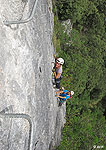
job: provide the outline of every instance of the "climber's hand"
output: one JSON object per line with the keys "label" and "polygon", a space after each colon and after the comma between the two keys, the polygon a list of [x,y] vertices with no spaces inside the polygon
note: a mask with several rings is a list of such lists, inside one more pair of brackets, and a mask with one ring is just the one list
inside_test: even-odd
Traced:
{"label": "climber's hand", "polygon": [[52,69],[53,74],[55,71],[55,69]]}
{"label": "climber's hand", "polygon": [[56,97],[59,97],[59,95],[56,95]]}
{"label": "climber's hand", "polygon": [[53,55],[56,60],[56,54]]}

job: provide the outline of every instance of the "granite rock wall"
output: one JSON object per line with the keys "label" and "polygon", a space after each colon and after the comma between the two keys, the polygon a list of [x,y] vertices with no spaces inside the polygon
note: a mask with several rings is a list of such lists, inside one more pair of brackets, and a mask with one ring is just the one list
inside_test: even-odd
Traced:
{"label": "granite rock wall", "polygon": [[32,19],[30,22],[23,24],[6,26],[3,21],[11,21],[25,19],[28,17],[33,7],[34,0],[29,1],[25,0],[0,0],[0,150],[48,150],[52,150],[54,146],[60,144],[61,134],[61,129],[63,128],[65,121],[65,106],[58,107],[57,99],[55,96],[57,90],[53,89],[52,80],[53,55],[55,52],[52,41],[52,39],[54,20],[52,10],[52,4],[51,0],[39,0],[37,4],[36,10]]}

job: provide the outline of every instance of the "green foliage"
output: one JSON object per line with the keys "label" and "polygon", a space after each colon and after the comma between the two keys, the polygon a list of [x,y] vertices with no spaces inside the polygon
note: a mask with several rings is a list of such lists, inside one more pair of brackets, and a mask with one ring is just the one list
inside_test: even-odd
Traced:
{"label": "green foliage", "polygon": [[106,125],[105,118],[104,119],[103,115],[100,110],[96,108],[92,111],[90,109],[84,108],[84,109],[82,112],[81,111],[79,116],[77,112],[76,114],[75,111],[77,108],[71,106],[71,114],[72,115],[68,116],[66,125],[65,126],[63,132],[63,137],[61,143],[61,145],[56,149],[60,150],[64,149],[65,150],[83,150],[88,149],[88,150],[92,149],[94,145],[101,145],[105,147],[106,146],[105,142],[106,138],[106,134],[104,134],[106,129]]}
{"label": "green foliage", "polygon": [[[79,15],[75,15],[78,17],[73,25],[74,27],[72,31],[70,37],[64,30],[64,28],[61,23],[57,20],[55,21],[56,23],[55,22],[56,29],[55,27],[56,36],[60,43],[60,48],[56,50],[59,52],[59,56],[63,57],[65,60],[65,64],[63,70],[64,68],[63,79],[61,85],[68,88],[69,89],[74,89],[76,95],[80,94],[86,89],[90,91],[91,91],[97,86],[100,79],[103,75],[104,65],[104,55],[106,48],[106,40],[104,37],[105,25],[104,27],[105,22],[104,15],[105,10],[103,8],[102,14],[100,10],[104,4],[104,1],[94,1],[82,0],[74,1],[66,0],[68,1],[60,0],[57,2],[57,6],[60,18],[61,20],[61,13],[63,17],[67,16],[67,20],[71,17],[72,21],[74,17],[75,20],[74,10],[76,11],[75,12],[79,13]],[[70,17],[67,14],[69,10]],[[78,16],[82,16],[81,18]],[[68,6],[68,11],[67,9]],[[70,43],[71,40],[71,45]]]}
{"label": "green foliage", "polygon": [[[55,23],[56,28],[56,37],[60,43],[60,47],[58,51],[58,56],[63,58],[65,61],[63,68],[63,78],[61,81],[61,86],[65,87],[65,89],[69,90],[73,90],[75,93],[71,100],[71,102],[67,101],[66,123],[63,132],[63,137],[60,146],[56,149],[61,150],[88,150],[93,149],[94,145],[104,146],[103,150],[106,149],[106,132],[105,134],[106,128],[106,121],[103,113],[106,108],[106,101],[105,103],[106,97],[106,39],[105,28],[106,18],[105,20],[106,12],[106,4],[105,0],[57,0],[56,4],[59,20],[57,19]],[[64,27],[61,23],[61,21],[71,19],[72,25],[73,23],[73,28],[69,36],[66,34]]]}

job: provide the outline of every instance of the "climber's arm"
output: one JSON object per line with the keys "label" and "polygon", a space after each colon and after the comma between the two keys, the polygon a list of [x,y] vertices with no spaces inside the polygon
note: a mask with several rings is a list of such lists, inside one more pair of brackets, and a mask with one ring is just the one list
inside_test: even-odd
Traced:
{"label": "climber's arm", "polygon": [[54,71],[54,75],[56,79],[62,74],[59,73],[55,74],[57,73],[55,72]]}
{"label": "climber's arm", "polygon": [[65,98],[67,97],[64,97],[57,95],[57,97],[62,98],[66,99]]}
{"label": "climber's arm", "polygon": [[61,90],[59,91],[57,91],[56,94],[61,93],[62,95],[63,91]]}

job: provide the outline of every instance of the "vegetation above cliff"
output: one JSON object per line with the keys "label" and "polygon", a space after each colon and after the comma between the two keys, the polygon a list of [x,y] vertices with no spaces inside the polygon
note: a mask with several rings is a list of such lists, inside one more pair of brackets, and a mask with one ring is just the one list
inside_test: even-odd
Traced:
{"label": "vegetation above cliff", "polygon": [[[65,62],[63,69],[63,78],[61,84],[63,86],[68,90],[72,89],[75,93],[71,101],[67,101],[67,114],[66,112],[67,121],[63,131],[63,138],[61,144],[57,149],[62,150],[74,150],[72,149],[79,150],[89,150],[93,148],[93,146],[102,146],[102,149],[106,149],[106,122],[104,114],[106,110],[106,41],[105,26],[106,4],[105,0],[63,0],[59,0],[56,2],[53,1],[54,6],[55,20],[54,32],[53,39],[54,45],[57,51],[59,57],[64,58]],[[62,22],[68,19],[70,19],[73,27],[69,34],[65,31],[65,27]]]}

